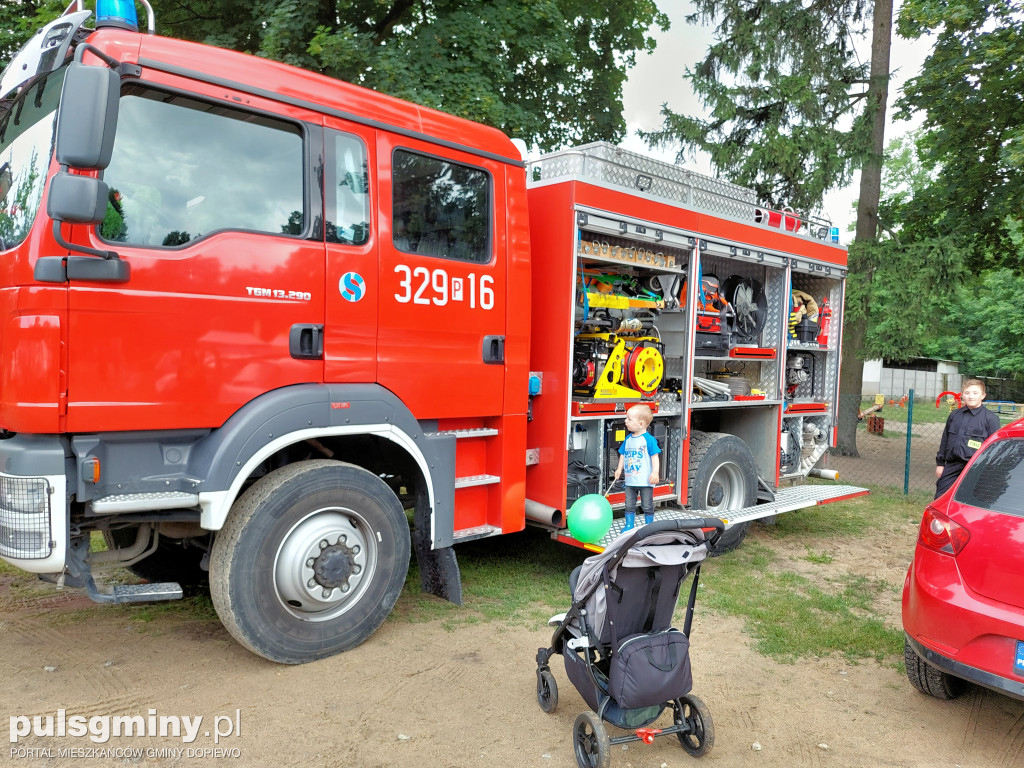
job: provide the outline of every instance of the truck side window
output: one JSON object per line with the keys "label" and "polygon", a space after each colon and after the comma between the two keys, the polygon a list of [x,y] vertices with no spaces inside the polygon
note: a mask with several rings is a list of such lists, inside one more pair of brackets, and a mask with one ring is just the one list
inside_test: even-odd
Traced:
{"label": "truck side window", "polygon": [[365,244],[369,238],[369,189],[368,160],[365,146],[360,139],[346,134],[336,133],[328,141],[334,156],[334,187],[327,191],[327,211],[334,213],[328,215],[326,236],[328,242],[356,245]]}
{"label": "truck side window", "polygon": [[266,116],[199,101],[187,96],[133,86],[123,90],[112,160],[102,177],[111,190],[107,216],[98,231],[103,239],[135,245],[176,247],[217,231],[226,229],[299,236],[306,227],[303,182],[303,138],[298,126]]}
{"label": "truck side window", "polygon": [[4,103],[0,108],[0,252],[12,248],[22,243],[27,236],[39,209],[51,157],[57,106],[61,93],[64,69],[33,83],[15,104]]}
{"label": "truck side window", "polygon": [[395,247],[402,252],[450,258],[479,263],[489,262],[491,258],[490,179],[487,171],[403,150],[395,150],[392,163],[393,201],[392,235]]}

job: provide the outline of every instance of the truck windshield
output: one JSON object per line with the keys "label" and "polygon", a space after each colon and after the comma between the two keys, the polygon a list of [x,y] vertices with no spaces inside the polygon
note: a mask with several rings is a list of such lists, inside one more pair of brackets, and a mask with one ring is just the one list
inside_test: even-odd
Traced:
{"label": "truck windshield", "polygon": [[0,105],[0,225],[0,252],[21,245],[29,232],[39,207],[53,149],[55,120],[65,70],[61,69],[44,77],[25,87],[13,101]]}

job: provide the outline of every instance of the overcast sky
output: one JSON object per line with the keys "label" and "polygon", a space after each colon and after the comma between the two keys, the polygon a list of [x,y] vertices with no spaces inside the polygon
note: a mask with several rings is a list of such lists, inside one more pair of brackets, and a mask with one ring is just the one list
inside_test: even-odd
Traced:
{"label": "overcast sky", "polygon": [[[684,17],[693,10],[689,0],[657,0],[658,7],[670,17],[671,27],[668,32],[656,32],[658,44],[654,53],[638,56],[636,67],[631,71],[624,90],[624,113],[627,123],[627,136],[622,144],[625,148],[671,162],[675,157],[675,151],[653,152],[636,135],[637,129],[654,130],[661,126],[660,106],[667,103],[674,112],[703,113],[703,107],[683,77],[684,70],[695,65],[705,54],[712,41],[714,28],[687,24]],[[894,35],[891,62],[895,77],[889,93],[889,125],[886,136],[887,142],[907,130],[907,123],[894,124],[891,119],[892,102],[899,94],[899,88],[906,79],[916,74],[931,45],[929,38],[911,43]],[[857,197],[858,181],[856,177],[849,188],[830,194],[827,199],[824,213],[841,231],[841,243],[848,244],[853,238],[846,230],[855,220],[854,206]],[[687,168],[711,175],[712,170],[706,158],[686,158]],[[864,39],[858,48],[861,59],[866,62],[870,59],[870,39]]]}

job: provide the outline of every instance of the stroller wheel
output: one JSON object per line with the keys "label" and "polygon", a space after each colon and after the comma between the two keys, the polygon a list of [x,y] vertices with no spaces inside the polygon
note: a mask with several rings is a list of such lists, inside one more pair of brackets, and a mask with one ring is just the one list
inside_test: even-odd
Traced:
{"label": "stroller wheel", "polygon": [[544,712],[548,713],[552,713],[556,710],[558,702],[558,693],[557,684],[552,673],[546,669],[537,671],[537,697],[539,705]]}
{"label": "stroller wheel", "polygon": [[589,710],[581,713],[577,718],[574,725],[574,750],[578,765],[582,768],[610,768],[610,741],[603,724],[596,714]]}
{"label": "stroller wheel", "polygon": [[688,731],[676,734],[684,750],[694,757],[699,757],[710,751],[714,743],[714,728],[710,711],[704,702],[694,694],[689,694],[673,702],[675,724],[688,726]]}

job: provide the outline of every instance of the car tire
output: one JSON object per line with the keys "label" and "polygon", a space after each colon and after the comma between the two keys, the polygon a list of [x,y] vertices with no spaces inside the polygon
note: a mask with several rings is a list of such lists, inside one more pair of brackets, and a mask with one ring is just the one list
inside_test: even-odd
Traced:
{"label": "car tire", "polygon": [[906,638],[904,654],[907,676],[910,682],[918,691],[938,699],[951,700],[962,694],[966,684],[963,680],[937,669],[929,664],[917,654]]}

